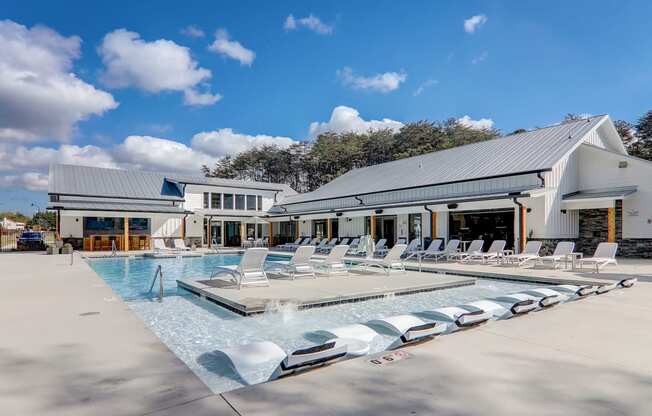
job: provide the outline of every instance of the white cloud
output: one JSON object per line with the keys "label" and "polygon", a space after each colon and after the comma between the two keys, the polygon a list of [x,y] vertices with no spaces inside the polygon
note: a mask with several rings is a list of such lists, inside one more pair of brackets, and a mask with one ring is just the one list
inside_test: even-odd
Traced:
{"label": "white cloud", "polygon": [[314,138],[324,133],[331,132],[335,133],[352,132],[364,133],[373,130],[390,129],[397,132],[404,125],[401,122],[385,118],[381,120],[365,120],[361,118],[358,111],[353,108],[345,106],[339,106],[334,108],[329,121],[325,122],[311,122],[309,129],[310,136]]}
{"label": "white cloud", "polygon": [[222,99],[222,95],[218,94],[212,94],[209,92],[200,93],[194,89],[188,89],[184,91],[184,104],[192,106],[205,106],[212,105]]}
{"label": "white cloud", "polygon": [[486,118],[482,118],[478,120],[473,120],[470,116],[466,115],[456,120],[459,124],[468,128],[478,130],[482,130],[491,129],[494,124],[494,120]]}
{"label": "white cloud", "polygon": [[407,74],[403,71],[399,73],[395,72],[386,72],[381,74],[377,74],[369,77],[355,75],[350,67],[345,67],[342,69],[337,71],[336,73],[344,85],[348,85],[355,89],[360,89],[377,91],[383,93],[387,93],[392,91],[398,89],[401,83],[405,82],[407,78]]}
{"label": "white cloud", "polygon": [[209,46],[209,50],[238,61],[243,65],[251,66],[255,58],[255,52],[246,48],[241,44],[234,40],[230,40],[230,37],[228,33],[225,29],[218,29],[215,34],[215,41]]}
{"label": "white cloud", "polygon": [[284,23],[284,28],[286,31],[295,30],[300,27],[304,27],[314,32],[319,34],[326,35],[332,34],[334,27],[330,25],[324,23],[317,17],[311,14],[309,16],[301,18],[296,18],[291,14],[287,16],[287,17]]}
{"label": "white cloud", "polygon": [[266,145],[273,145],[284,148],[296,143],[296,141],[288,137],[263,135],[249,135],[237,133],[230,128],[225,128],[214,131],[202,132],[194,135],[192,139],[192,147],[211,155],[221,157],[227,155],[233,155],[255,147]]}
{"label": "white cloud", "polygon": [[59,141],[67,141],[74,131],[77,123],[93,115],[99,115],[118,106],[111,94],[100,90],[76,77],[73,72],[73,64],[80,56],[81,39],[77,36],[65,37],[45,26],[36,26],[29,28],[9,20],[2,20],[0,26],[0,140],[29,141],[52,139]]}
{"label": "white cloud", "polygon": [[419,85],[417,89],[414,91],[413,95],[415,96],[419,96],[426,89],[439,83],[439,81],[431,79],[428,79]]}
{"label": "white cloud", "polygon": [[180,33],[186,36],[192,37],[195,38],[200,38],[205,36],[205,34],[203,30],[197,26],[195,25],[188,25],[180,30]]}
{"label": "white cloud", "polygon": [[474,64],[474,65],[484,61],[488,58],[488,53],[486,50],[479,55],[473,58],[472,57],[471,63]]}
{"label": "white cloud", "polygon": [[0,176],[0,188],[21,188],[33,191],[47,191],[48,185],[48,175],[46,174],[35,172],[29,172],[18,175]]}
{"label": "white cloud", "polygon": [[[163,39],[150,42],[140,39],[140,34],[121,29],[106,34],[98,51],[106,68],[100,78],[108,86],[114,88],[135,87],[151,93],[157,93],[163,91],[183,91],[186,95],[185,103],[189,105],[205,105],[217,96],[208,99],[210,93],[200,94],[195,89],[201,83],[205,83],[212,75],[210,70],[199,67],[197,62],[191,57],[190,50],[171,41]],[[201,100],[188,99],[187,94],[192,97],[203,96]],[[219,98],[210,103],[215,103]]]}
{"label": "white cloud", "polygon": [[113,152],[116,161],[122,164],[133,168],[149,170],[155,170],[179,172],[192,172],[197,173],[202,165],[207,164],[209,165],[215,163],[215,158],[194,149],[180,142],[172,140],[148,136],[128,136],[123,143],[116,147]]}
{"label": "white cloud", "polygon": [[475,33],[477,29],[478,29],[486,23],[488,19],[486,15],[481,14],[479,15],[475,15],[465,20],[464,21],[464,28],[465,32],[471,34]]}

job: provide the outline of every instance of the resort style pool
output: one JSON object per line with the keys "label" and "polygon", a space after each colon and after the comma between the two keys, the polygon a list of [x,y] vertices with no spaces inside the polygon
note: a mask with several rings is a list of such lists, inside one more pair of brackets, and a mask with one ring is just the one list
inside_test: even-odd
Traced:
{"label": "resort style pool", "polygon": [[[410,312],[419,312],[519,291],[536,285],[520,282],[479,279],[475,285],[367,301],[298,311],[290,305],[279,308],[271,308],[266,313],[249,317],[243,317],[197,297],[177,287],[176,280],[183,278],[206,279],[216,266],[239,264],[240,254],[224,254],[195,257],[158,259],[128,258],[92,259],[87,262],[172,351],[217,394],[240,387],[245,384],[214,351],[219,348],[232,347],[258,341],[273,341],[288,352],[325,341],[315,335],[314,331],[332,328]],[[163,302],[156,301],[157,287],[151,295],[149,288],[156,269],[160,263],[163,272],[165,293]],[[371,345],[372,352],[384,351],[395,338],[380,334]],[[268,256],[268,261],[283,260],[283,257]],[[432,274],[434,280],[438,274]]]}

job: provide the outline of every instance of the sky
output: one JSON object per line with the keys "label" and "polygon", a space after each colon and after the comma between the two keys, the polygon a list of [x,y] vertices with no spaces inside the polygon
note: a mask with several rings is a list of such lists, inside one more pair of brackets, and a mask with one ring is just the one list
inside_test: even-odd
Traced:
{"label": "sky", "polygon": [[286,145],[312,139],[323,131],[364,131],[377,128],[399,129],[406,122],[455,118],[473,128],[496,128],[506,133],[518,128],[531,128],[558,123],[567,113],[604,114],[633,122],[651,107],[652,89],[652,28],[644,17],[652,15],[652,2],[644,1],[410,1],[266,1],[112,2],[3,0],[0,15],[0,211],[19,210],[30,214],[47,206],[47,170],[51,162],[198,174],[201,165],[261,144]]}

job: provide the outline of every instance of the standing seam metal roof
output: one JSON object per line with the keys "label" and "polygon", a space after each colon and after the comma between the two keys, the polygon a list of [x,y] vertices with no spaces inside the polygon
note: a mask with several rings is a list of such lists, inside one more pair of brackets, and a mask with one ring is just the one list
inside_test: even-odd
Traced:
{"label": "standing seam metal roof", "polygon": [[357,195],[363,193],[383,192],[396,189],[426,186],[495,176],[510,175],[526,172],[549,170],[590,131],[608,118],[603,115],[538,129],[495,139],[362,168],[352,170],[312,192],[285,197],[280,205]]}

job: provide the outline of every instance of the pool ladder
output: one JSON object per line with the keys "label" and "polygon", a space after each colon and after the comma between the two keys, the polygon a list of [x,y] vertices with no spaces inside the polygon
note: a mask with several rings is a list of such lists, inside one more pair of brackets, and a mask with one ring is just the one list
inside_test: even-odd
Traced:
{"label": "pool ladder", "polygon": [[151,293],[153,289],[155,283],[158,277],[159,285],[158,301],[161,302],[163,301],[164,288],[163,285],[163,277],[162,266],[158,265],[153,279],[150,286],[149,293]]}

